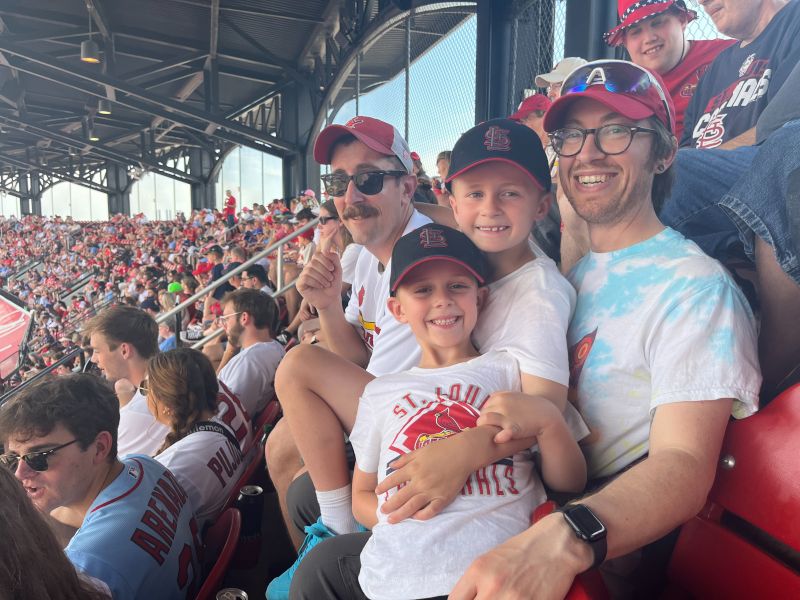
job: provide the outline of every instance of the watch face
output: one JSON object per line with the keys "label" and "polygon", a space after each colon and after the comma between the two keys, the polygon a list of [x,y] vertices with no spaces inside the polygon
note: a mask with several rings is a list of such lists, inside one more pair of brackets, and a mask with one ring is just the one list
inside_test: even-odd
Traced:
{"label": "watch face", "polygon": [[606,536],[606,529],[602,522],[585,505],[577,504],[564,511],[565,517],[580,536],[587,541],[593,541]]}

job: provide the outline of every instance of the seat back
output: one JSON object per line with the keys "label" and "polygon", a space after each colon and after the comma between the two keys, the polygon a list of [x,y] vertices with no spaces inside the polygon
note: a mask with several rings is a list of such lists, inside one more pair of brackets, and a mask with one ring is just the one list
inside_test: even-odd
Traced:
{"label": "seat back", "polygon": [[233,506],[242,488],[248,485],[260,468],[266,469],[265,462],[265,456],[262,445],[258,448],[253,450],[254,454],[247,467],[233,488],[223,507],[223,511]]}
{"label": "seat back", "polygon": [[208,529],[204,537],[203,570],[207,574],[203,584],[195,597],[195,600],[208,600],[214,598],[216,593],[220,588],[225,574],[237,547],[241,526],[241,516],[239,510],[235,508],[227,508]]}
{"label": "seat back", "polygon": [[800,597],[800,434],[800,383],[780,395],[756,415],[731,423],[727,429],[715,482],[704,510],[683,527],[670,564],[669,575],[671,586],[670,597],[721,598],[779,598]]}
{"label": "seat back", "polygon": [[245,450],[246,455],[254,445],[258,442],[264,443],[266,438],[265,429],[268,426],[273,426],[277,421],[281,413],[281,408],[277,399],[273,396],[262,411],[255,416],[253,427],[253,437],[250,445]]}

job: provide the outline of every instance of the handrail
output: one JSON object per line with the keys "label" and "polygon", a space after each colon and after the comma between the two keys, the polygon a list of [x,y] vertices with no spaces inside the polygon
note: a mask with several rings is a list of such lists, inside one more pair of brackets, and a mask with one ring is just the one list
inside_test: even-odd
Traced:
{"label": "handrail", "polygon": [[[307,231],[315,227],[319,219],[318,217],[296,230],[289,235],[275,242],[243,263],[232,271],[213,281],[207,286],[196,292],[187,299],[156,318],[156,323],[161,323],[173,316],[179,313],[185,308],[189,306],[226,282],[231,278],[243,272],[262,258],[270,254],[276,250],[279,250],[279,263],[282,263],[282,247],[287,243],[295,239]],[[282,273],[279,273],[279,280],[282,280]],[[279,290],[284,292],[289,288]],[[277,293],[272,295],[275,297]]]}
{"label": "handrail", "polygon": [[11,396],[21,391],[38,380],[48,375],[58,367],[74,359],[75,357],[80,356],[81,371],[84,371],[87,363],[85,350],[80,347],[73,349],[73,350],[51,365],[40,371],[28,380],[24,381],[18,386],[12,388],[4,392],[0,398],[0,406]]}

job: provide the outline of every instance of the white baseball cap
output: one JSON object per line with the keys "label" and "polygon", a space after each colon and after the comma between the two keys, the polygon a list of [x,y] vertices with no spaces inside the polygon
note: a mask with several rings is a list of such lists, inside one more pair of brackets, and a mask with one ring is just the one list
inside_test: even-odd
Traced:
{"label": "white baseball cap", "polygon": [[535,83],[537,87],[547,87],[552,84],[563,82],[570,73],[577,68],[589,62],[581,57],[567,57],[558,62],[554,69],[547,73],[537,75],[535,79]]}

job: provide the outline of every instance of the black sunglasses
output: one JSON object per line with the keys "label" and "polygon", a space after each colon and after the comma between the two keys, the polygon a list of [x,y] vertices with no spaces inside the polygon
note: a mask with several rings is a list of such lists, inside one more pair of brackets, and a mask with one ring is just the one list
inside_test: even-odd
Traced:
{"label": "black sunglasses", "polygon": [[79,440],[75,439],[74,440],[44,451],[32,452],[21,456],[14,454],[7,454],[0,456],[0,463],[13,472],[18,468],[19,460],[23,460],[33,471],[42,472],[48,470],[48,458],[59,450],[72,444]]}
{"label": "black sunglasses", "polygon": [[362,194],[369,195],[374,195],[380,193],[383,188],[384,180],[385,176],[397,177],[408,175],[407,171],[391,170],[389,171],[375,171],[363,172],[352,175],[338,173],[323,175],[321,179],[325,185],[327,193],[333,197],[340,197],[344,195],[351,180],[352,180],[355,186]]}
{"label": "black sunglasses", "polygon": [[329,216],[325,217],[319,217],[318,222],[322,225],[324,225],[333,220],[338,220],[339,216]]}

